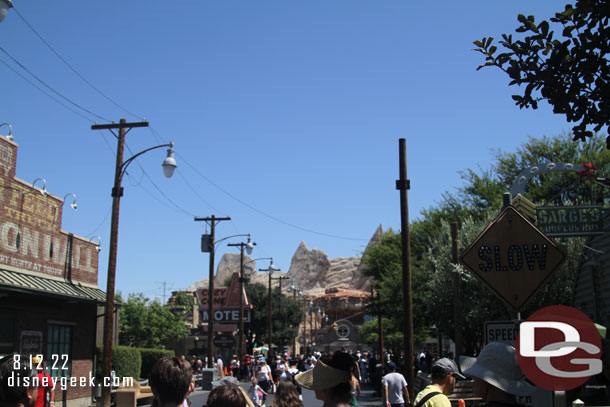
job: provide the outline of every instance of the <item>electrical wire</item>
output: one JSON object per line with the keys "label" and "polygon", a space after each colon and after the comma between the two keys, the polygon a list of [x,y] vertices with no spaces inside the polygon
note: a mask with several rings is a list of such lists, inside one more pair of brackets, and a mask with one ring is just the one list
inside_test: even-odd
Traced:
{"label": "electrical wire", "polygon": [[89,122],[94,123],[94,121],[77,111],[71,108],[54,97],[43,89],[38,86],[26,77],[4,61],[4,60],[0,59],[0,63],[4,64],[5,66],[19,76],[28,83],[35,88],[48,97],[68,110],[84,119]]}
{"label": "electrical wire", "polygon": [[81,110],[93,116],[105,121],[111,121],[81,106],[67,97],[62,94],[49,85],[37,76],[22,64],[2,47],[0,45],[0,50],[22,69],[32,76],[35,79],[52,92],[69,103]]}
{"label": "electrical wire", "polygon": [[68,68],[89,86],[94,90],[100,95],[117,107],[121,109],[125,112],[136,118],[141,119],[141,116],[135,114],[131,112],[121,105],[116,102],[108,96],[95,86],[81,74],[69,63],[59,53],[49,42],[44,39],[25,18],[14,6],[13,11],[17,14],[30,30],[52,51]]}
{"label": "electrical wire", "polygon": [[196,196],[211,209],[216,213],[218,213],[224,216],[228,216],[228,215],[217,209],[200,195],[192,185],[188,182],[186,178],[178,168],[176,168],[176,171],[180,177],[183,181]]}
{"label": "electrical wire", "polygon": [[270,219],[295,229],[322,236],[345,240],[362,241],[367,241],[370,239],[355,238],[331,234],[320,232],[291,223],[283,220],[267,213],[245,202],[232,194],[220,186],[204,175],[185,159],[185,157],[178,153],[175,154],[198,175],[219,190],[237,202],[250,209]]}

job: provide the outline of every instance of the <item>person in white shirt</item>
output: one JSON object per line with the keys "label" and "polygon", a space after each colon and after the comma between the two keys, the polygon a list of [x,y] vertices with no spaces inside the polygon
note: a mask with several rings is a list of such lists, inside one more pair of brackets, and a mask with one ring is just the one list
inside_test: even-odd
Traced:
{"label": "person in white shirt", "polygon": [[294,377],[300,372],[297,368],[298,361],[295,359],[291,359],[288,363],[289,367],[283,372],[278,381],[291,381],[295,387],[299,395],[299,399],[302,400],[302,392],[301,388],[295,380]]}
{"label": "person in white shirt", "polygon": [[407,387],[407,383],[403,375],[397,372],[396,371],[396,364],[393,362],[389,362],[387,366],[390,371],[391,372],[382,377],[382,383],[384,390],[385,398],[387,407],[404,407],[405,405],[410,405],[410,399]]}

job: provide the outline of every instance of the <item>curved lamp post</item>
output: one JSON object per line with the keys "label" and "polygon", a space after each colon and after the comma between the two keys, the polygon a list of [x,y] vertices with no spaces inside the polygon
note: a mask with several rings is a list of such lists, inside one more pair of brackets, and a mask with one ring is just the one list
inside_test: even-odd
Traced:
{"label": "curved lamp post", "polygon": [[272,321],[271,316],[272,318],[271,305],[271,289],[272,275],[274,271],[282,271],[275,267],[272,258],[269,267],[266,269],[259,269],[259,271],[268,272],[269,275],[268,294],[268,351],[267,358],[270,359],[272,354]]}
{"label": "curved lamp post", "polygon": [[[13,141],[14,139],[12,132],[12,128],[11,124],[4,122],[6,123],[0,123],[0,127],[5,125],[9,127],[9,133],[6,137],[9,141]],[[0,0],[0,22],[1,22],[3,18],[2,13],[2,4],[3,0]]]}
{"label": "curved lamp post", "polygon": [[[123,194],[123,189],[120,184],[128,166],[139,156],[149,151],[160,148],[168,147],[167,156],[162,164],[164,173],[167,178],[171,177],[176,167],[176,162],[173,156],[173,142],[152,147],[142,151],[123,161],[125,138],[128,131],[135,127],[148,127],[148,122],[127,123],[125,119],[121,119],[119,123],[100,125],[96,124],[91,126],[91,130],[108,130],[119,129],[117,138],[118,142],[115,171],[115,177],[111,195],[113,199],[112,210],[109,253],[107,282],[103,344],[103,377],[110,377],[112,362],[112,353],[114,325],[115,286],[117,254],[120,199]],[[110,407],[110,401],[111,387],[102,386],[102,406]]]}
{"label": "curved lamp post", "polygon": [[239,315],[240,325],[240,330],[239,353],[238,355],[240,363],[243,363],[244,353],[244,287],[244,248],[248,254],[251,254],[256,243],[252,241],[250,235],[248,234],[247,242],[243,242],[231,244],[231,243],[226,246],[233,247],[240,247],[240,275],[239,279],[240,285],[240,311]]}
{"label": "curved lamp post", "polygon": [[[302,290],[297,286],[295,284],[294,280],[291,280],[290,290],[293,294],[293,299],[296,303],[296,298],[298,292],[299,298],[299,300],[302,296]],[[296,354],[296,336],[298,336],[299,330],[297,327],[297,334],[293,339],[292,349],[293,355],[293,359]]]}
{"label": "curved lamp post", "polygon": [[73,201],[70,205],[71,208],[76,211],[78,208],[78,207],[76,199],[76,194],[72,193],[69,193],[65,195],[63,199],[65,204],[66,197],[67,198],[71,196],[73,199]]}
{"label": "curved lamp post", "polygon": [[98,241],[98,243],[96,247],[95,248],[98,253],[101,251],[101,237],[98,235],[94,235],[88,238],[92,243],[96,238]]}

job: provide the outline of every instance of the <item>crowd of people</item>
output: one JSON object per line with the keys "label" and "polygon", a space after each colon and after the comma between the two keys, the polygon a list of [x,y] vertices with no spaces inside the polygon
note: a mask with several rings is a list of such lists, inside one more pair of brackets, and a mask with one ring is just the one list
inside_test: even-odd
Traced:
{"label": "crowd of people", "polygon": [[[368,383],[374,386],[379,378],[379,392],[386,407],[450,407],[449,395],[453,393],[457,381],[471,377],[474,381],[474,392],[485,407],[518,407],[518,396],[530,396],[537,389],[525,380],[517,362],[515,348],[502,343],[492,342],[484,347],[476,357],[460,357],[459,365],[452,358],[445,357],[432,361],[429,367],[431,382],[411,399],[409,391],[411,385],[397,369],[397,365],[390,357],[381,364],[379,356],[338,351],[331,354],[306,355],[290,358],[287,353],[269,363],[263,355],[252,355],[246,369],[226,369],[227,375],[214,383],[205,406],[194,407],[266,407],[267,394],[275,393],[269,407],[303,407],[302,389],[312,390],[325,407],[358,407],[361,382]],[[191,405],[189,397],[194,388],[194,374],[200,365],[188,363],[184,358],[166,357],[159,360],[151,371],[149,382],[154,396],[153,407],[187,407]],[[15,380],[21,378],[33,378],[40,374],[34,367],[25,364],[15,365],[14,358],[10,356],[0,360],[0,407],[32,407],[43,398],[52,400],[53,396],[40,392],[32,380],[28,382]],[[249,380],[249,385],[243,386],[245,380]]]}

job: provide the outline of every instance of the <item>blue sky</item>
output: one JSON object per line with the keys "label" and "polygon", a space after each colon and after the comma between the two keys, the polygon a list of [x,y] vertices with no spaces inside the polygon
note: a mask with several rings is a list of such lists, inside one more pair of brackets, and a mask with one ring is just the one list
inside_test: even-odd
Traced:
{"label": "blue sky", "polygon": [[[15,9],[75,70],[115,103],[98,94],[53,54],[12,9],[0,26],[0,46],[55,90],[100,117],[95,117],[64,101],[75,113],[50,99],[6,66],[37,82],[0,52],[0,122],[10,122],[19,148],[17,176],[28,182],[44,176],[51,194],[77,193],[79,208],[77,212],[64,208],[63,228],[80,236],[101,235],[99,286],[105,290],[115,141],[110,132],[90,130],[92,122],[149,120],[152,129],[133,129],[126,138],[132,152],[174,140],[179,169],[170,181],[162,176],[163,151],[149,152],[128,168],[120,217],[117,289],[124,293],[143,292],[152,297],[162,292],[160,283],[166,280],[168,290],[182,289],[208,275],[208,255],[200,252],[200,234],[205,231],[203,222],[194,223],[193,216],[231,216],[232,222],[219,223],[217,237],[249,232],[258,244],[252,257],[272,257],[285,272],[301,240],[338,258],[358,255],[378,225],[400,229],[399,197],[394,185],[398,175],[398,138],[407,140],[410,215],[412,219],[460,185],[459,170],[490,166],[493,148],[512,151],[529,137],[553,136],[570,128],[564,117],[554,115],[545,104],[538,111],[520,110],[511,101],[506,75],[496,69],[475,70],[484,58],[473,51],[473,40],[515,31],[518,12],[546,19],[564,6],[554,1],[521,1],[412,2],[395,0],[279,1],[95,1],[67,0],[57,2],[14,0]],[[236,249],[221,245],[216,258]]]}

